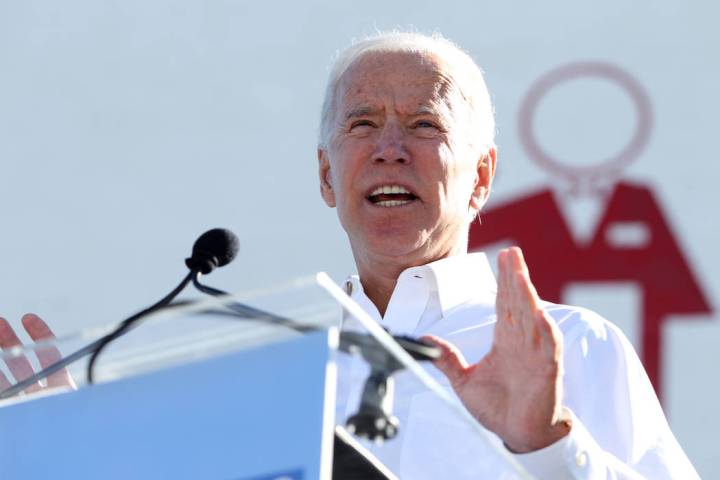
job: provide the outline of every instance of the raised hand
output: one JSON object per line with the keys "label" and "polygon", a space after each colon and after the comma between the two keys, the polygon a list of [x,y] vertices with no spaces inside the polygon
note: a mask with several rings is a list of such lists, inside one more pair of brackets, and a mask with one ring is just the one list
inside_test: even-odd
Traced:
{"label": "raised hand", "polygon": [[[41,318],[33,314],[27,314],[22,317],[23,326],[31,338],[35,341],[49,340],[55,338],[54,334]],[[12,358],[6,359],[5,362],[16,381],[20,381],[34,374],[33,366],[24,355]],[[8,321],[0,316],[0,347],[7,349],[23,345]],[[68,371],[64,369],[51,375],[47,379],[47,384],[44,388],[66,387],[75,388],[75,385]],[[60,352],[55,347],[47,347],[35,351],[42,369],[57,361],[61,358]],[[0,391],[9,388],[11,384],[4,374],[0,371]],[[25,394],[40,391],[43,387],[39,382],[24,390]]]}
{"label": "raised hand", "polygon": [[532,283],[520,248],[515,247],[501,251],[498,257],[498,289],[496,303],[497,322],[495,326],[493,344],[489,353],[475,365],[469,365],[457,348],[450,343],[434,336],[425,337],[442,349],[442,356],[435,364],[449,379],[454,389],[470,413],[484,426],[498,435],[509,449],[517,453],[529,452],[548,446],[566,435],[571,429],[569,412],[562,407],[562,334],[551,318],[541,309],[540,300]]}

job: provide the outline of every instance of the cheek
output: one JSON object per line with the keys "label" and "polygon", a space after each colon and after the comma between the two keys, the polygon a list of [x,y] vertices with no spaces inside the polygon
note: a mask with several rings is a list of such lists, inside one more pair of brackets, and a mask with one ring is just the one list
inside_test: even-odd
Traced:
{"label": "cheek", "polygon": [[458,161],[453,149],[449,146],[444,144],[438,149],[437,156],[438,159],[437,172],[438,179],[444,190],[443,195],[447,197],[452,198],[458,194],[458,192],[464,190],[464,174],[462,166]]}
{"label": "cheek", "polygon": [[477,174],[475,169],[471,162],[465,162],[465,164],[457,165],[456,166],[454,174],[455,179],[456,189],[463,194],[467,194],[468,196],[473,192],[475,184],[477,180]]}
{"label": "cheek", "polygon": [[447,170],[447,187],[449,200],[456,205],[458,210],[466,211],[470,204],[477,181],[477,174],[473,164],[469,160],[462,163],[455,163],[449,166]]}
{"label": "cheek", "polygon": [[354,185],[357,185],[357,181],[360,177],[366,160],[371,157],[372,149],[364,142],[360,142],[354,139],[349,139],[340,143],[333,151],[332,174],[334,185],[345,190],[351,190]]}
{"label": "cheek", "polygon": [[356,183],[353,179],[356,177],[352,169],[352,164],[341,160],[333,163],[330,171],[329,180],[332,188],[332,192],[337,208],[341,210],[349,204],[349,200],[354,196],[353,187]]}

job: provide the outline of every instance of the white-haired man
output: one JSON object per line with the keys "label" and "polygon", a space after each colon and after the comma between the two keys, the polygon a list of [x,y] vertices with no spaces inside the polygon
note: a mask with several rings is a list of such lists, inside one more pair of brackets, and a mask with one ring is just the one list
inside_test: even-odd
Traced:
{"label": "white-haired man", "polygon": [[[496,164],[492,105],[480,70],[468,55],[444,38],[394,32],[359,42],[341,55],[332,70],[323,107],[318,157],[321,195],[328,205],[337,208],[339,219],[347,233],[359,273],[349,281],[353,297],[371,315],[394,332],[426,336],[443,350],[437,366],[471,414],[498,438],[532,474],[542,479],[668,478],[691,479],[698,476],[671,433],[650,384],[630,344],[614,326],[586,310],[543,303],[536,294],[519,248],[500,252],[498,285],[483,254],[467,254],[468,228],[488,198]],[[429,405],[406,398],[398,412],[405,434],[395,441],[397,457],[391,461],[401,478],[447,478],[450,464],[468,466],[451,470],[452,478],[477,478],[477,472],[504,475],[502,464],[493,465],[493,457],[478,458],[461,447],[466,438]],[[36,315],[24,316],[23,325],[34,340],[52,338],[52,332]],[[0,348],[16,347],[20,342],[7,321],[0,317]],[[8,365],[17,379],[31,375],[32,365],[23,360]],[[66,371],[50,378],[48,386],[73,385]],[[53,349],[39,359],[42,367],[54,362],[60,354]],[[354,371],[340,371],[340,384],[354,384]],[[341,387],[339,401],[340,410],[352,410]],[[11,384],[0,372],[0,390]]]}
{"label": "white-haired man", "polygon": [[[426,336],[442,349],[442,358],[435,363],[471,414],[502,441],[507,449],[538,478],[698,478],[696,473],[672,435],[649,382],[630,344],[614,326],[587,310],[543,303],[536,294],[519,248],[510,248],[499,253],[497,285],[483,254],[467,254],[468,227],[487,201],[496,167],[493,110],[481,72],[470,57],[446,39],[410,33],[390,33],[359,42],[340,55],[331,73],[323,106],[318,153],[321,195],[328,206],[336,208],[340,221],[348,236],[359,274],[348,282],[353,297],[368,313],[395,333]],[[401,447],[395,458],[389,460],[401,478],[435,478],[443,472],[442,462],[430,462],[441,438],[452,438],[459,448],[442,448],[445,463],[486,464],[482,469],[465,468],[469,479],[474,471],[501,472],[503,468],[487,466],[492,459],[464,458],[461,452],[462,436],[442,435],[433,428],[423,429],[422,422],[435,414],[420,403],[406,404],[397,411],[407,435],[396,440]],[[355,383],[350,370],[340,372],[341,385]],[[340,389],[340,414],[348,413],[346,394]]]}

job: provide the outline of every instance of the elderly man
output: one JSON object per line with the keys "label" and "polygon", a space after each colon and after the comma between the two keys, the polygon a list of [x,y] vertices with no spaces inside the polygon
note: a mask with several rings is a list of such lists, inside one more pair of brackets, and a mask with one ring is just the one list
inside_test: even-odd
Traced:
{"label": "elderly man", "polygon": [[[470,412],[528,470],[540,479],[670,478],[689,479],[698,477],[671,433],[650,384],[631,346],[617,328],[588,310],[544,303],[537,296],[519,248],[504,249],[498,257],[499,276],[497,285],[484,254],[467,254],[468,229],[488,198],[496,166],[493,110],[481,71],[467,54],[443,38],[396,32],[367,39],[342,52],[332,70],[323,107],[318,157],[321,194],[328,206],[337,208],[339,219],[347,233],[359,274],[347,283],[352,296],[372,317],[395,333],[424,335],[441,349],[437,377],[451,387]],[[397,412],[403,423],[388,460],[401,478],[477,478],[477,471],[496,478],[508,472],[496,457],[468,455],[462,429],[410,388]],[[340,370],[339,415],[352,411],[353,388],[357,397],[359,374],[352,366]],[[32,314],[22,320],[33,340],[53,336],[45,324]],[[20,344],[7,322],[0,318],[0,347]],[[9,365],[16,378],[28,377],[31,367],[28,362]],[[49,386],[72,384],[65,371],[49,379]],[[52,350],[39,360],[44,367],[60,354]],[[0,389],[10,384],[0,372]]]}
{"label": "elderly man", "polygon": [[[468,227],[487,201],[496,167],[493,110],[481,72],[469,56],[444,38],[392,32],[361,41],[341,54],[331,72],[323,108],[318,156],[321,195],[328,206],[336,208],[341,224],[346,230],[359,274],[347,283],[353,297],[371,316],[394,332],[426,337],[442,349],[442,358],[435,363],[471,414],[504,443],[505,447],[537,478],[698,478],[672,434],[649,382],[631,346],[616,327],[591,312],[577,308],[547,304],[538,298],[519,248],[500,251],[497,286],[484,254],[467,254]],[[443,473],[442,462],[428,462],[442,439],[450,438],[460,446],[464,439],[422,427],[423,419],[432,419],[433,410],[414,403],[397,411],[407,435],[396,440],[402,446],[389,461],[402,478],[432,478]],[[484,472],[502,472],[486,465],[492,460],[445,453],[462,450],[442,445],[445,465],[485,463]],[[340,388],[339,414],[351,413],[346,398],[354,396]],[[357,384],[350,368],[340,370],[340,385]]]}

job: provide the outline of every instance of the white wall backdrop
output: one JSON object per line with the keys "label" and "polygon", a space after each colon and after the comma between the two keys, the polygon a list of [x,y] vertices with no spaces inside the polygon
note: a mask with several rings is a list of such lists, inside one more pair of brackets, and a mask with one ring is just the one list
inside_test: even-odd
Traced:
{"label": "white wall backdrop", "polygon": [[[568,0],[549,2],[360,2],[141,1],[39,0],[19,2],[0,0],[0,313],[18,326],[20,315],[31,310],[44,316],[60,334],[119,319],[165,294],[185,272],[183,261],[198,233],[217,225],[232,229],[241,237],[242,253],[232,265],[214,274],[209,282],[237,292],[325,269],[338,281],[354,268],[344,234],[317,194],[315,146],[317,121],[325,77],[333,54],[354,39],[379,29],[412,26],[423,32],[440,31],[466,48],[485,69],[497,110],[501,162],[494,203],[553,182],[523,151],[516,126],[519,106],[532,82],[551,69],[572,61],[608,61],[631,73],[646,89],[652,102],[654,125],[648,145],[625,172],[625,177],[652,186],[714,310],[720,285],[720,233],[716,208],[720,201],[717,114],[720,109],[720,62],[716,22],[720,9],[714,2],[576,2]],[[714,435],[720,428],[720,392],[713,367],[720,361],[718,317],[673,324],[666,329],[666,408],[676,434],[704,478],[720,474],[713,461],[720,452]],[[632,126],[632,107],[624,96],[596,85],[605,101],[577,104],[588,99],[570,89],[556,94],[542,112],[539,130],[548,148],[568,158],[591,159],[621,149]],[[594,307],[601,311],[611,304],[606,291]],[[581,295],[592,302],[592,292]]]}

